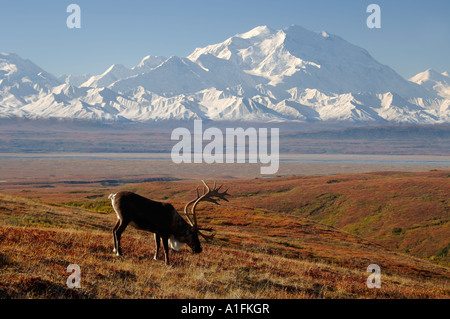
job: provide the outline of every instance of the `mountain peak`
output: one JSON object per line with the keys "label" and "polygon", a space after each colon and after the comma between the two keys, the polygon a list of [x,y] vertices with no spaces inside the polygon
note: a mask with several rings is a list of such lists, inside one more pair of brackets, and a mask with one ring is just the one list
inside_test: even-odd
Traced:
{"label": "mountain peak", "polygon": [[274,31],[267,26],[265,25],[261,26],[256,27],[249,31],[241,34],[236,35],[236,37],[239,37],[244,39],[248,39],[256,37],[262,37],[267,36],[273,33]]}
{"label": "mountain peak", "polygon": [[8,53],[4,52],[0,54],[0,79],[7,78],[11,83],[15,83],[19,85],[26,82],[37,84],[41,88],[49,88],[61,84],[52,74],[48,73],[29,60],[25,59],[14,53]]}
{"label": "mountain peak", "polygon": [[122,64],[114,64],[110,66],[111,67],[107,69],[103,74],[104,75],[110,72],[115,71],[122,71],[128,69]]}
{"label": "mountain peak", "polygon": [[435,93],[439,96],[446,99],[450,99],[450,78],[447,72],[440,73],[432,69],[427,69],[427,70],[416,75],[408,80],[419,85],[431,92]]}
{"label": "mountain peak", "polygon": [[447,72],[440,73],[431,68],[417,74],[408,80],[415,83],[416,83],[420,85],[426,82],[445,82],[449,81],[448,77],[449,77]]}
{"label": "mountain peak", "polygon": [[328,38],[331,36],[325,31],[322,31],[319,33],[323,36],[321,37]]}
{"label": "mountain peak", "polygon": [[292,25],[285,28],[283,30],[286,34],[290,34],[297,37],[301,37],[305,35],[309,35],[309,36],[313,35],[317,35],[317,32],[312,31],[307,29],[303,27],[298,25],[292,24]]}
{"label": "mountain peak", "polygon": [[133,67],[133,69],[144,68],[154,68],[158,66],[162,63],[168,59],[166,57],[158,56],[147,55],[147,56],[143,58],[139,64],[135,67]]}
{"label": "mountain peak", "polygon": [[79,86],[84,87],[97,87],[108,86],[113,83],[117,80],[123,78],[131,76],[133,74],[132,70],[127,68],[121,64],[112,64],[102,75],[96,75],[92,76],[86,81]]}
{"label": "mountain peak", "polygon": [[428,69],[424,72],[431,77],[436,76],[441,76],[442,74],[431,68]]}
{"label": "mountain peak", "polygon": [[0,52],[0,56],[8,57],[9,56],[14,56],[18,57],[18,55],[14,53],[4,52]]}

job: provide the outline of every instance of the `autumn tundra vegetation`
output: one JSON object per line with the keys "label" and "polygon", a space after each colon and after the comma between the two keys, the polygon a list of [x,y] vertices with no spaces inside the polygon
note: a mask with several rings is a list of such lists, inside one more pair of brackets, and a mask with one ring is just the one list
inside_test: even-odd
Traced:
{"label": "autumn tundra vegetation", "polygon": [[[154,200],[170,203],[181,213],[186,203],[196,197],[196,187],[203,186],[199,180],[158,180],[139,183],[63,183],[54,181],[16,185],[11,181],[0,183],[0,298],[295,298],[450,298],[449,221],[449,171],[426,172],[380,172],[323,176],[293,176],[266,178],[221,180],[230,190],[230,201],[220,206],[205,202],[197,207],[198,224],[215,230],[215,237],[207,243],[201,236],[202,254],[193,254],[187,246],[170,253],[170,266],[166,265],[162,259],[154,260],[155,244],[151,233],[130,227],[122,235],[123,258],[113,254],[112,230],[117,220],[108,194],[129,191]],[[381,288],[367,288],[367,266],[377,264],[381,271]],[[68,277],[67,266],[78,264],[81,271],[81,288],[69,288],[66,283]]]}

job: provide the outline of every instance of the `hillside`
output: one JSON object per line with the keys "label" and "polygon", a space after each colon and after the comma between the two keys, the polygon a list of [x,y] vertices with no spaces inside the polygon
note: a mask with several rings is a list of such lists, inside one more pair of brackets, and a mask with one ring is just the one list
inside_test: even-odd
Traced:
{"label": "hillside", "polygon": [[352,234],[380,244],[391,249],[421,257],[439,261],[448,265],[450,261],[448,254],[450,233],[450,171],[434,171],[425,173],[379,172],[361,174],[263,179],[235,186],[239,196],[232,202],[248,206],[282,212],[286,212],[346,231]]}
{"label": "hillside", "polygon": [[[301,180],[305,184],[317,177],[243,181],[226,181],[233,196],[229,204],[217,207],[204,204],[199,207],[199,223],[203,226],[211,226],[216,230],[217,236],[210,244],[203,244],[204,250],[200,255],[191,255],[185,247],[178,253],[172,253],[172,266],[166,267],[162,261],[152,261],[154,245],[152,235],[129,227],[122,236],[124,259],[113,256],[111,229],[116,219],[105,197],[113,188],[92,185],[89,189],[60,193],[55,189],[37,187],[32,199],[8,195],[0,195],[0,298],[271,298],[450,298],[449,283],[450,271],[445,267],[389,249],[366,239],[301,217],[298,211],[287,209],[280,211],[263,207],[268,201],[261,187],[270,194],[276,204],[293,182]],[[145,196],[171,202],[181,211],[186,200],[191,199],[196,182],[149,182],[115,188],[134,190]],[[73,290],[66,288],[66,267],[74,262],[81,267],[83,289]],[[377,263],[382,271],[382,288],[373,290],[366,287],[367,265]],[[288,203],[281,203],[280,207],[288,207]],[[259,195],[257,205],[253,200]],[[252,193],[259,186],[259,193]]]}

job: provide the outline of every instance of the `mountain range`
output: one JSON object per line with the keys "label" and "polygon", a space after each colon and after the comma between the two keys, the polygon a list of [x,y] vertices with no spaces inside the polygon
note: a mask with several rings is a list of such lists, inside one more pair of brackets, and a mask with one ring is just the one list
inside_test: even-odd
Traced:
{"label": "mountain range", "polygon": [[223,42],[196,49],[188,57],[177,57],[145,56],[140,63],[131,68],[116,63],[100,75],[66,75],[57,77],[13,53],[0,53],[0,118],[22,118],[39,119],[54,118],[99,121],[149,121],[206,119],[216,121],[297,122],[402,123],[433,124],[450,122],[450,77],[447,72],[439,73],[430,69],[406,80],[389,67],[378,62],[365,50],[327,32],[313,32],[298,26],[291,26],[281,30],[273,30],[266,26],[259,26],[245,33],[234,35]]}

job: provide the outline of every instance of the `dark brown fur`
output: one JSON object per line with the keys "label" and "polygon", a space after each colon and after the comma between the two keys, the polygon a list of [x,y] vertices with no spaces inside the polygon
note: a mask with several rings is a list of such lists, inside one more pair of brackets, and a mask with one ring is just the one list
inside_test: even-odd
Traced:
{"label": "dark brown fur", "polygon": [[202,250],[196,231],[182,218],[171,204],[154,201],[131,192],[123,191],[110,196],[113,207],[118,217],[118,221],[113,230],[114,247],[114,251],[118,256],[122,255],[120,243],[121,236],[129,223],[139,229],[155,233],[156,252],[154,258],[157,259],[160,246],[160,239],[162,239],[165,256],[165,262],[169,265],[169,239],[175,239],[180,242],[188,244],[194,253],[200,253]]}

